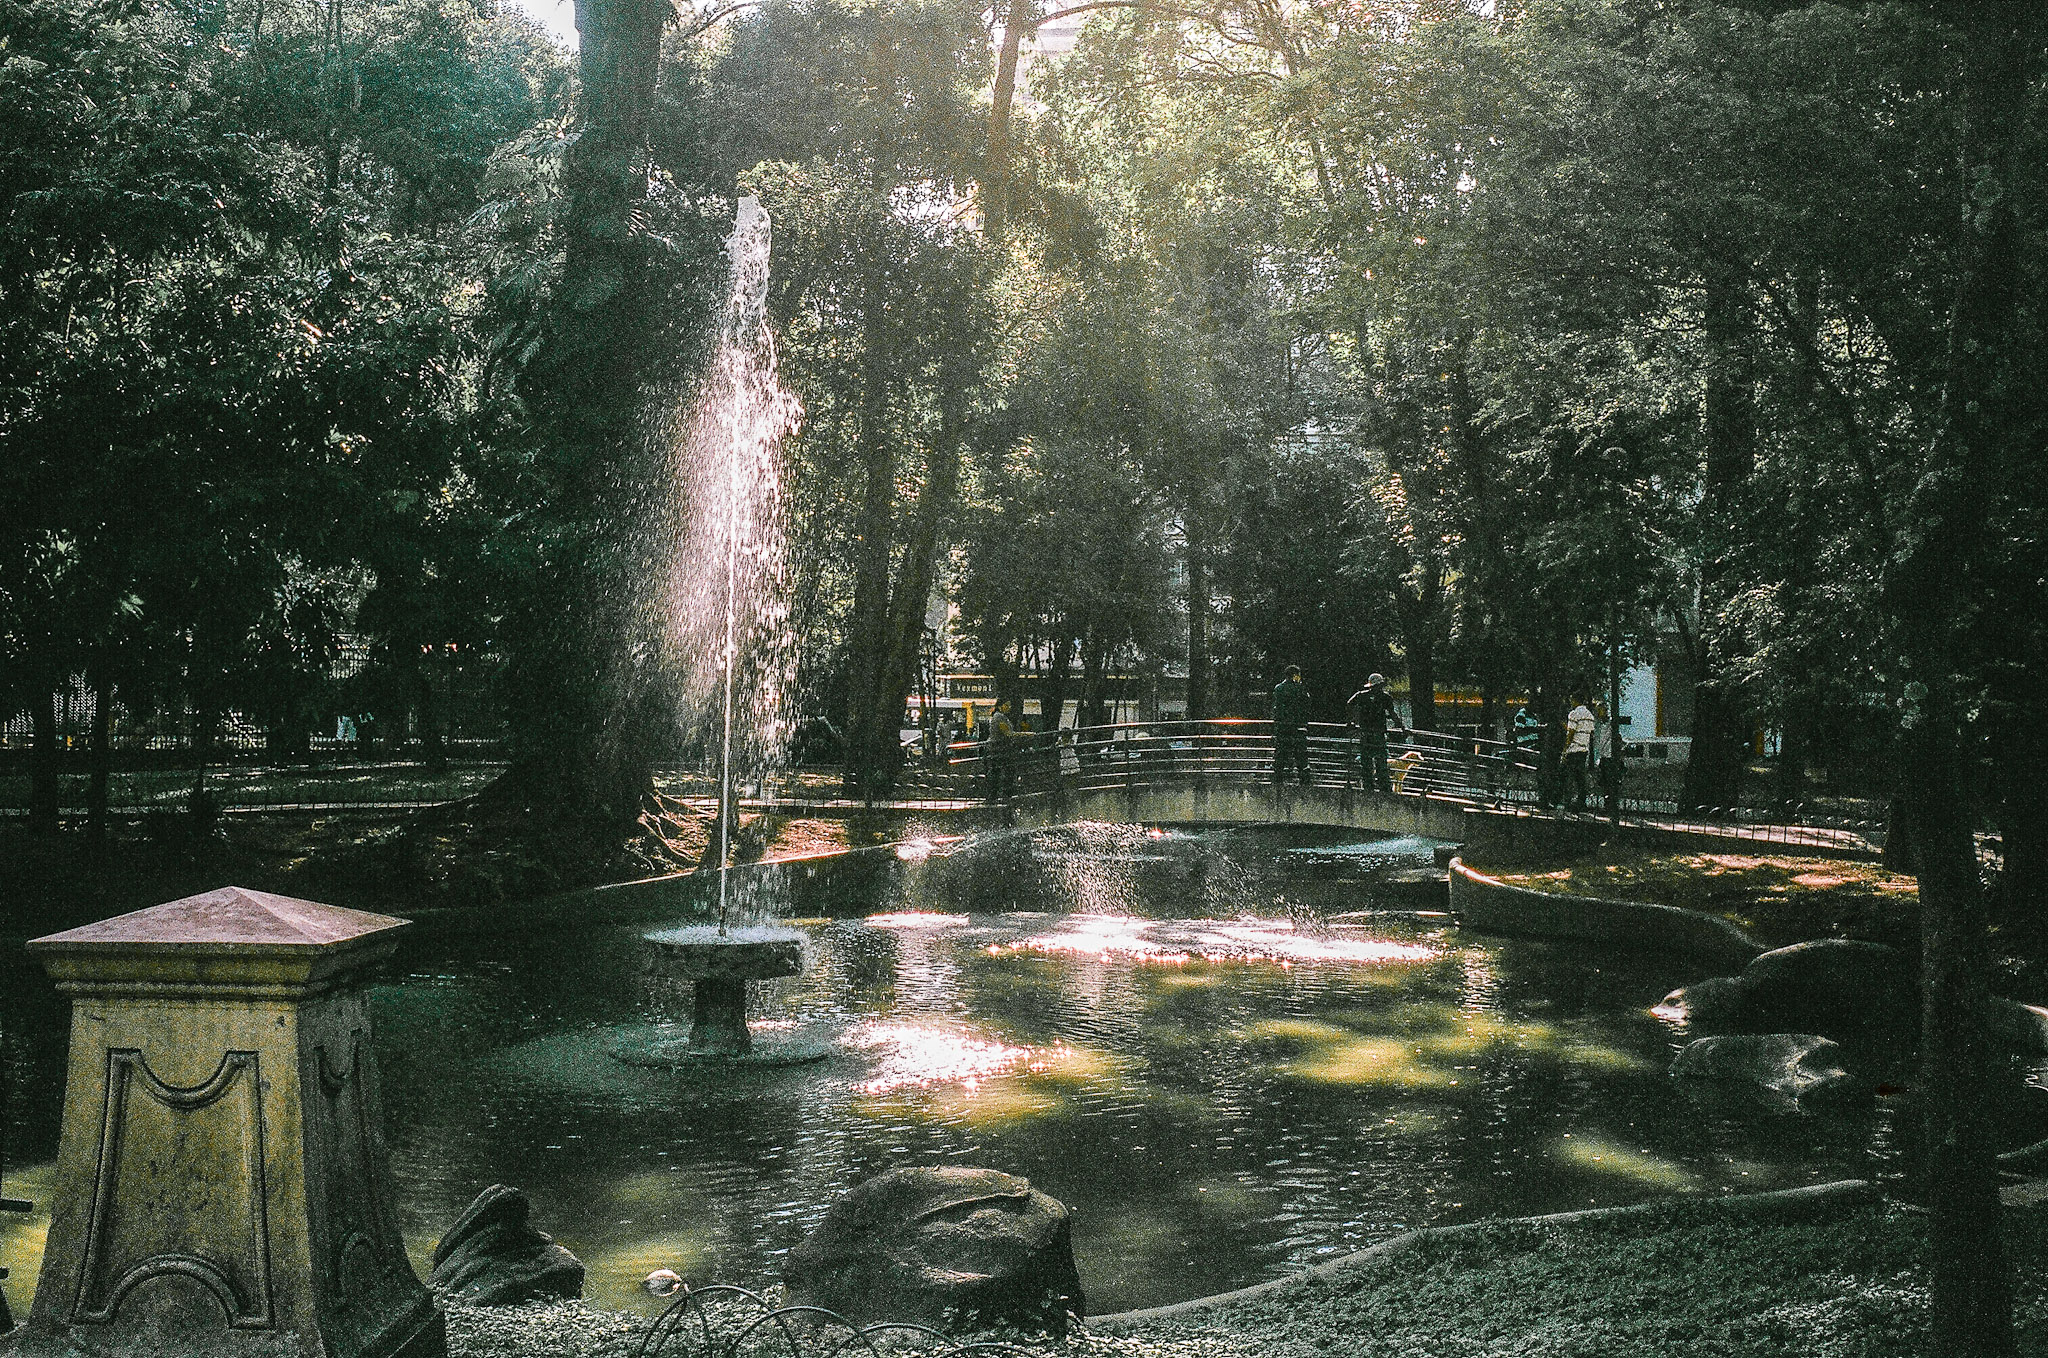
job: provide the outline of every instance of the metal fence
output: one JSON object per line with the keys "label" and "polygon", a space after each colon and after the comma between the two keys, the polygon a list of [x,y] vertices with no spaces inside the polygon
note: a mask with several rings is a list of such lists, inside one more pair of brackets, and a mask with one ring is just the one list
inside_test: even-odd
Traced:
{"label": "metal fence", "polygon": [[[198,790],[221,812],[374,810],[414,808],[444,803],[474,793],[498,776],[505,764],[495,759],[450,759],[444,766],[410,761],[336,761],[312,765],[241,761],[205,767],[150,766],[110,770],[106,800],[110,816],[128,818],[188,808]],[[65,759],[59,768],[58,791],[60,814],[73,817],[87,814],[91,779],[76,760]],[[17,761],[0,774],[0,816],[25,816],[30,803],[32,778],[25,764]]]}
{"label": "metal fence", "polygon": [[[1271,722],[1245,719],[1114,724],[1016,736],[1008,753],[992,754],[985,743],[959,743],[947,749],[944,762],[932,761],[911,769],[899,780],[898,793],[909,799],[969,799],[985,795],[992,779],[1008,775],[1014,795],[1108,790],[1199,778],[1219,782],[1253,783],[1273,780],[1275,745]],[[1500,742],[1419,731],[1388,744],[1390,777],[1397,791],[1452,797],[1490,804],[1536,799],[1535,761]],[[1337,724],[1311,724],[1306,731],[1307,783],[1328,788],[1363,786],[1355,732]]]}
{"label": "metal fence", "polygon": [[[1262,783],[1276,780],[1274,733],[1269,720],[1224,719],[1118,724],[1017,735],[1008,754],[992,755],[986,743],[963,741],[905,771],[889,804],[935,807],[988,799],[998,783],[1007,781],[1010,797],[1081,793],[1198,780],[1220,783]],[[1390,780],[1396,793],[1446,798],[1497,809],[1548,810],[1534,751],[1485,738],[1413,730],[1387,745]],[[1618,811],[1630,821],[1670,829],[1725,834],[1761,843],[1868,848],[1883,842],[1884,823],[1793,803],[1683,811],[1672,801],[1621,796]],[[1355,729],[1333,724],[1311,724],[1307,729],[1307,782],[1323,788],[1367,787]],[[1585,815],[1605,814],[1605,803],[1597,791]]]}

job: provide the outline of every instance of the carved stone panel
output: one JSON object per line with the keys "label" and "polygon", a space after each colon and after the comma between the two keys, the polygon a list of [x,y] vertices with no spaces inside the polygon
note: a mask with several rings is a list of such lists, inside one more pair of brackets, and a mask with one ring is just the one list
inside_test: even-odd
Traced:
{"label": "carved stone panel", "polygon": [[308,1163],[318,1171],[313,1208],[314,1265],[322,1274],[323,1332],[340,1352],[377,1353],[394,1318],[408,1315],[430,1302],[406,1259],[389,1196],[382,1149],[376,1136],[374,1071],[368,1057],[367,1038],[354,1005],[344,999],[307,1027],[322,1034],[310,1052],[306,1079]]}
{"label": "carved stone panel", "polygon": [[212,1075],[195,1086],[176,1086],[159,1079],[137,1049],[108,1050],[104,1106],[86,1238],[86,1252],[70,1317],[73,1324],[109,1324],[121,1316],[124,1306],[144,1303],[132,1295],[151,1280],[174,1277],[196,1282],[215,1298],[232,1328],[262,1330],[274,1326],[265,1183],[264,1132],[258,1053],[226,1051]]}

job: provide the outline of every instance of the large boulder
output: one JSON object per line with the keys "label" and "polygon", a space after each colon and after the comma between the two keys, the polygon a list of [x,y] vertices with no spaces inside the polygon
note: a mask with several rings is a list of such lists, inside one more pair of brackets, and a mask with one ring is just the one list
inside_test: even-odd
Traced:
{"label": "large boulder", "polygon": [[531,1205],[523,1191],[496,1184],[480,1193],[444,1235],[433,1252],[430,1286],[446,1300],[477,1306],[512,1305],[532,1300],[578,1298],[582,1294],[585,1266],[569,1251],[529,1224]]}
{"label": "large boulder", "polygon": [[1083,1315],[1085,1303],[1073,1256],[1068,1209],[1020,1177],[980,1167],[893,1169],[856,1186],[832,1205],[816,1229],[789,1254],[784,1273],[791,1304],[821,1306],[864,1324],[884,1319],[955,1328],[981,1328],[1000,1323],[1064,1334],[1067,1314]]}
{"label": "large boulder", "polygon": [[1843,1067],[1841,1048],[1831,1040],[1816,1035],[1779,1033],[1712,1036],[1692,1041],[1676,1056],[1670,1073],[1676,1077],[1708,1080],[1762,1091],[1775,1102],[1788,1106],[1846,1102],[1872,1093],[1870,1084]]}
{"label": "large boulder", "polygon": [[1881,944],[1851,940],[1817,940],[1767,952],[1751,960],[1739,976],[1710,978],[1671,992],[1659,1008],[1683,1011],[1694,1028],[1764,1032],[1798,1029],[1826,1034],[1860,1034],[1872,1031],[1912,1032],[1919,1018],[1917,980],[1912,961],[1897,950]]}
{"label": "large boulder", "polygon": [[1741,973],[1748,1022],[1761,1027],[1810,1026],[1816,1020],[1824,1032],[1832,1025],[1860,1028],[1912,1028],[1920,1016],[1916,969],[1912,960],[1898,950],[1879,943],[1827,938],[1766,952],[1753,959]]}

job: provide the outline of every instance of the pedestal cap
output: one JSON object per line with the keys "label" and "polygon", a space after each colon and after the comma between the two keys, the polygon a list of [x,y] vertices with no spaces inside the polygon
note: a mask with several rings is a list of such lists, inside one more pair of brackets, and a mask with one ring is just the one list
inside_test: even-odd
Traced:
{"label": "pedestal cap", "polygon": [[325,988],[343,976],[388,957],[408,920],[229,886],[32,940],[27,945],[65,992],[76,995],[151,994],[169,997],[271,994],[281,998],[302,996]]}

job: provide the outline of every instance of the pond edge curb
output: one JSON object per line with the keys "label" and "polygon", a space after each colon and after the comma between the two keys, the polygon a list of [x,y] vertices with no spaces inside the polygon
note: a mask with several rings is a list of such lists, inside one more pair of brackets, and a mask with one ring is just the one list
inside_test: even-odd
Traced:
{"label": "pond edge curb", "polygon": [[1881,1198],[1877,1184],[1867,1180],[1851,1179],[1785,1189],[1720,1197],[1682,1196],[1626,1205],[1520,1218],[1495,1218],[1449,1226],[1419,1228],[1285,1277],[1218,1294],[1165,1305],[1087,1318],[1083,1323],[1090,1332],[1116,1332],[1157,1322],[1175,1320],[1248,1301],[1311,1279],[1329,1279],[1367,1263],[1403,1255],[1435,1242],[1451,1240],[1503,1228],[1598,1224],[1667,1210],[1675,1204],[1703,1207],[1713,1211],[1770,1215],[1793,1221],[1808,1216],[1825,1216]]}
{"label": "pond edge curb", "polygon": [[1448,865],[1451,911],[1463,924],[1484,931],[1586,940],[1692,955],[1739,968],[1769,949],[1721,916],[1682,907],[1554,892],[1513,885],[1474,869],[1457,856]]}

